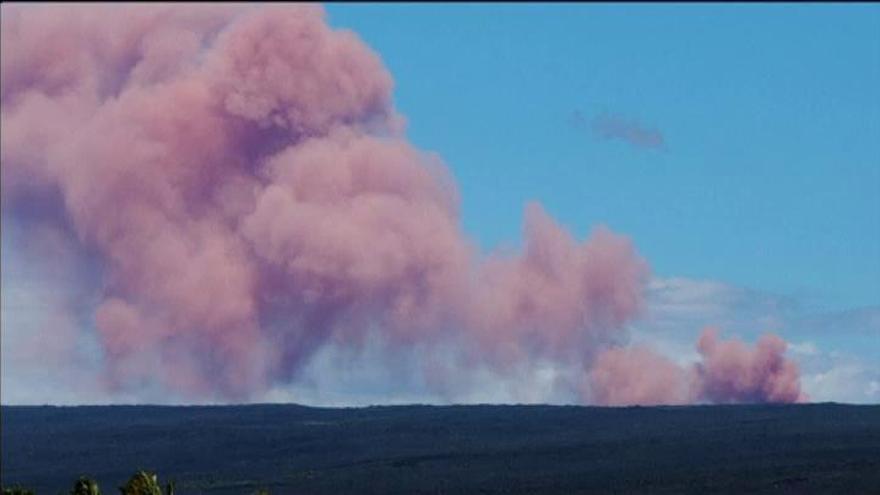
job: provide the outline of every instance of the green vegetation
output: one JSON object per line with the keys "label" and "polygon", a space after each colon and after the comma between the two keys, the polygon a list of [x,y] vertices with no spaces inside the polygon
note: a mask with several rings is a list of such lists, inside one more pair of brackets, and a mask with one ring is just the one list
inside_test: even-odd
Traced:
{"label": "green vegetation", "polygon": [[97,482],[82,475],[77,481],[70,493],[70,495],[100,495],[100,490]]}
{"label": "green vegetation", "polygon": [[[137,471],[128,481],[125,485],[118,487],[122,495],[174,495],[174,486],[173,482],[168,482],[165,487],[165,491],[161,490],[158,480],[157,475],[143,471]],[[100,495],[101,493],[98,483],[94,480],[85,476],[81,476],[75,483],[69,495]],[[17,486],[2,489],[2,495],[35,495],[35,491],[28,489]],[[268,495],[267,491],[261,491],[259,495]]]}
{"label": "green vegetation", "polygon": [[[125,485],[119,488],[122,495],[163,495],[163,493],[158,482],[157,475],[143,471],[139,471],[133,475]],[[167,483],[164,495],[172,495],[174,492],[172,483]]]}
{"label": "green vegetation", "polygon": [[4,488],[3,487],[2,492],[3,495],[34,495],[34,491],[17,486],[12,487]]}

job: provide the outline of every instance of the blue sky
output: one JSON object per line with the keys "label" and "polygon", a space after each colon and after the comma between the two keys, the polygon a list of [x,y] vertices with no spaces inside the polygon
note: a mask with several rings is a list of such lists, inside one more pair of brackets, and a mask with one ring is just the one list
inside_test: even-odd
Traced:
{"label": "blue sky", "polygon": [[[880,90],[880,7],[873,5],[535,5],[331,5],[326,6],[331,25],[353,29],[380,55],[396,80],[395,104],[408,119],[408,134],[421,147],[439,152],[457,178],[462,196],[463,225],[485,248],[519,242],[523,203],[539,199],[551,214],[582,237],[599,222],[631,236],[658,276],[678,276],[718,280],[752,289],[798,297],[817,310],[836,310],[880,304]],[[662,132],[666,148],[644,149],[594,135],[588,127],[571,125],[574,111],[589,119],[605,112]]]}

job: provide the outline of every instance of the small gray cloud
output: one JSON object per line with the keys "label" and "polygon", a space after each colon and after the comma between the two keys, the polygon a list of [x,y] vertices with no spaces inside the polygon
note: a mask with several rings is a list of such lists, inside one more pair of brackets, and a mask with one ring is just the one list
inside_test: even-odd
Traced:
{"label": "small gray cloud", "polygon": [[[592,119],[589,125],[591,132],[598,137],[609,140],[621,140],[634,147],[646,149],[666,149],[665,136],[657,129],[648,127],[637,121],[613,114],[603,112]],[[588,121],[581,112],[576,110],[570,118],[570,123],[577,128],[588,128]]]}

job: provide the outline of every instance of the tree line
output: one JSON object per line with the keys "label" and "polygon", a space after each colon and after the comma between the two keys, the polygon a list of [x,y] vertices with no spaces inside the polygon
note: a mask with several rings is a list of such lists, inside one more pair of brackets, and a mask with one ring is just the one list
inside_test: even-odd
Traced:
{"label": "tree line", "polygon": [[[121,495],[174,495],[174,482],[166,483],[164,489],[159,484],[157,475],[143,471],[138,471],[123,485],[119,487]],[[101,495],[97,481],[82,475],[74,484],[73,488],[69,491],[69,495]],[[21,486],[14,486],[2,488],[2,495],[35,495],[35,491]],[[254,495],[268,495],[268,491],[260,490]]]}

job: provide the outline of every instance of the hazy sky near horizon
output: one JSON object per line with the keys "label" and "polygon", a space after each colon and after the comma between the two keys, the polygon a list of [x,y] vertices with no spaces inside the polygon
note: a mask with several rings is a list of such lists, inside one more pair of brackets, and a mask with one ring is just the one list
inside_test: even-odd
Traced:
{"label": "hazy sky near horizon", "polygon": [[[880,5],[820,5],[386,4],[327,4],[327,20],[333,28],[351,29],[378,55],[394,79],[393,102],[406,121],[407,137],[418,147],[438,153],[454,175],[461,197],[460,213],[464,231],[486,250],[520,246],[524,204],[534,199],[581,240],[599,223],[629,237],[652,269],[645,316],[629,327],[633,342],[649,344],[682,364],[694,360],[694,340],[703,325],[715,325],[751,342],[763,331],[775,331],[791,344],[787,353],[802,367],[804,389],[816,400],[880,403]],[[67,279],[95,275],[87,270],[59,274],[28,261],[16,239],[17,223],[4,214],[2,244],[3,403],[76,402],[83,398],[42,371],[15,360],[15,347],[44,324],[46,300],[66,300],[78,289]],[[274,389],[262,399],[334,405],[448,400],[426,392],[423,384],[395,382],[376,348],[355,357],[331,346],[318,352],[297,383]],[[518,381],[540,389],[543,377],[531,374],[497,385],[497,377],[475,378],[471,387],[452,398],[457,402],[566,401],[565,397],[532,396],[512,386]],[[80,340],[82,381],[92,380],[102,365],[94,337]],[[156,400],[163,392],[110,396],[94,389],[85,402]],[[90,323],[89,308],[82,308],[82,321]]]}

